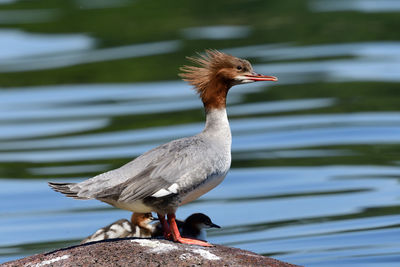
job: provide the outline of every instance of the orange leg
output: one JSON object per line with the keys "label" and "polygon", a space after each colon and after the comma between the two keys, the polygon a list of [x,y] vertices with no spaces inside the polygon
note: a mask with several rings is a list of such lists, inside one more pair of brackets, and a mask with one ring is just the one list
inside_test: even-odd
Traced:
{"label": "orange leg", "polygon": [[173,239],[172,234],[170,230],[170,228],[166,220],[165,221],[165,216],[158,213],[157,214],[157,215],[159,219],[163,229],[164,238],[168,240],[172,240]]}
{"label": "orange leg", "polygon": [[175,214],[168,214],[168,221],[171,233],[174,241],[177,242],[185,244],[189,244],[202,246],[209,247],[213,246],[213,245],[203,241],[195,239],[185,238],[181,237],[180,233],[177,226],[175,218]]}

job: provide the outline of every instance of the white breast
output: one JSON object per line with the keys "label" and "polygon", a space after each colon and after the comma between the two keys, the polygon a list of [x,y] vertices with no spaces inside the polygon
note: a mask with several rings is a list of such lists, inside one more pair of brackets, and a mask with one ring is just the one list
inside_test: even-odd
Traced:
{"label": "white breast", "polygon": [[226,173],[225,173],[221,175],[214,175],[208,178],[207,182],[196,188],[183,197],[180,205],[183,205],[197,199],[198,198],[209,191],[214,188],[222,182],[226,175]]}

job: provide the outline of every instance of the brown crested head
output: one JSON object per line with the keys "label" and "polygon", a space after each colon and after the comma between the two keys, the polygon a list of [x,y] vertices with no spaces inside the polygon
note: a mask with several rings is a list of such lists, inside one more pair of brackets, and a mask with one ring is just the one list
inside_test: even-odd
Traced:
{"label": "brown crested head", "polygon": [[184,66],[179,69],[183,72],[178,75],[191,84],[200,96],[205,106],[206,110],[214,108],[225,108],[226,104],[226,97],[228,92],[231,87],[238,84],[249,83],[257,81],[276,81],[278,78],[271,76],[264,76],[255,73],[251,65],[247,60],[241,59],[225,53],[215,50],[206,50],[204,54],[199,54],[195,57],[186,57],[198,66]]}
{"label": "brown crested head", "polygon": [[131,222],[133,225],[137,225],[142,227],[146,227],[150,222],[154,220],[154,219],[151,213],[136,213],[136,212],[132,214],[131,218]]}

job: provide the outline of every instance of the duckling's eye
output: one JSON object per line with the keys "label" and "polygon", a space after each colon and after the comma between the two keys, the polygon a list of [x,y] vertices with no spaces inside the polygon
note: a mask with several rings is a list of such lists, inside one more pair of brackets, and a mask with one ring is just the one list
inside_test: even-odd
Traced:
{"label": "duckling's eye", "polygon": [[242,66],[237,66],[238,71],[239,70],[242,70]]}

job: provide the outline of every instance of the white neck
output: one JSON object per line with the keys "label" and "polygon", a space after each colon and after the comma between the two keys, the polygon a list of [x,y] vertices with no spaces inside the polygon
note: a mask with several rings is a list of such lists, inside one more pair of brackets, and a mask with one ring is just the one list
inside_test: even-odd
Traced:
{"label": "white neck", "polygon": [[231,133],[228,119],[226,110],[227,109],[224,108],[220,109],[212,109],[206,112],[206,123],[205,127],[202,133],[209,136],[213,136],[215,138],[222,138],[230,144],[231,142]]}

